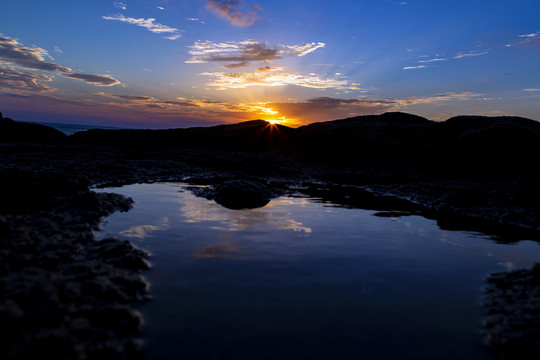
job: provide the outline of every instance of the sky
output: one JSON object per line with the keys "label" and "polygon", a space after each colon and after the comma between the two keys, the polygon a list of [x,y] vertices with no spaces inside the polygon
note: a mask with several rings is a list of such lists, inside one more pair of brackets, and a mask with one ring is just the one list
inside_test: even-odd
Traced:
{"label": "sky", "polygon": [[285,1],[281,0],[116,0],[18,0],[3,2],[0,14],[0,111],[6,116],[22,121],[52,122],[140,128],[168,128],[204,126],[258,119],[271,120],[294,127],[310,123],[392,111],[408,112],[434,120],[444,120],[457,115],[514,115],[540,120],[540,2],[536,0],[406,0]]}

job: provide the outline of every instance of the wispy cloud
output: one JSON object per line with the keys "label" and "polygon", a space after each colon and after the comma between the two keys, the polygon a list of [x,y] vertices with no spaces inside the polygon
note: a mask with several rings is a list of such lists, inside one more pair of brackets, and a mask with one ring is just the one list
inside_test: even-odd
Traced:
{"label": "wispy cloud", "polygon": [[523,91],[528,92],[540,92],[540,88],[530,88],[526,89],[521,90]]}
{"label": "wispy cloud", "polygon": [[118,1],[119,2],[114,2],[113,5],[117,8],[121,9],[122,10],[127,10],[127,6],[126,3]]}
{"label": "wispy cloud", "polygon": [[259,18],[258,13],[261,9],[261,7],[255,4],[252,9],[244,12],[238,10],[246,5],[240,0],[208,0],[206,7],[215,14],[230,21],[232,25],[242,27],[251,27]]}
{"label": "wispy cloud", "polygon": [[517,43],[518,46],[525,47],[539,47],[540,49],[540,32],[536,32],[534,33],[519,35],[520,40]]}
{"label": "wispy cloud", "polygon": [[14,70],[0,65],[0,92],[11,94],[20,94],[18,95],[33,93],[49,93],[54,90],[49,87],[39,82],[49,82],[53,79],[43,74],[32,73],[25,71]]}
{"label": "wispy cloud", "polygon": [[410,66],[404,67],[401,69],[405,70],[420,69],[428,67],[425,65],[419,65],[417,66]]}
{"label": "wispy cloud", "polygon": [[128,103],[132,105],[136,105],[154,108],[175,107],[201,107],[198,105],[198,101],[192,101],[181,98],[178,98],[174,100],[161,100],[157,98],[149,96],[140,95],[136,95],[108,94],[100,92],[95,95],[120,100],[125,103]]}
{"label": "wispy cloud", "polygon": [[117,80],[107,76],[101,75],[84,74],[80,73],[70,72],[72,73],[64,73],[63,75],[70,78],[81,80],[87,83],[96,85],[101,86],[110,86],[115,85],[120,83]]}
{"label": "wispy cloud", "polygon": [[[6,37],[0,35],[0,65],[9,65],[28,70],[32,70],[54,72],[58,73],[65,77],[77,79],[94,85],[103,86],[108,86],[120,84],[118,80],[106,75],[92,75],[79,73],[74,71],[67,67],[57,64],[45,61],[45,57],[50,57],[47,51],[41,48],[34,46],[30,47],[24,46],[16,40]],[[42,78],[36,77],[35,80],[45,80]]]}
{"label": "wispy cloud", "polygon": [[434,57],[430,59],[428,55],[422,55],[417,58],[422,60],[417,60],[418,65],[408,66],[401,68],[404,70],[420,69],[430,67],[424,64],[431,64],[449,61],[453,60],[457,60],[472,57],[476,57],[484,55],[489,54],[490,50],[488,49],[481,50],[473,50],[466,52],[460,52],[453,56],[447,57],[442,57],[438,54]]}
{"label": "wispy cloud", "polygon": [[187,21],[198,22],[202,24],[204,24],[206,23],[198,18],[186,18]]}
{"label": "wispy cloud", "polygon": [[160,34],[172,34],[164,38],[168,39],[175,40],[181,37],[179,29],[172,27],[167,26],[159,23],[155,23],[156,19],[152,18],[144,19],[146,18],[136,18],[126,17],[121,14],[110,16],[102,16],[102,19],[118,21],[136,25],[145,28],[149,31],[153,33]]}
{"label": "wispy cloud", "polygon": [[270,69],[267,71],[259,71],[252,73],[237,73],[215,72],[208,72],[201,74],[210,78],[212,80],[207,84],[221,90],[246,88],[252,86],[267,86],[271,87],[292,85],[309,88],[322,89],[357,90],[363,90],[355,84],[351,84],[346,80],[335,78],[323,78],[314,74],[306,75],[294,74],[283,72],[274,72]]}
{"label": "wispy cloud", "polygon": [[489,50],[471,50],[473,51],[465,52],[461,52],[456,55],[451,58],[453,59],[461,59],[469,57],[475,57],[489,54]]}
{"label": "wispy cloud", "polygon": [[417,61],[420,63],[427,63],[443,61],[447,61],[449,59],[443,58],[435,58],[427,60],[423,60]]}
{"label": "wispy cloud", "polygon": [[189,52],[192,57],[185,62],[190,63],[201,63],[214,62],[233,63],[227,68],[246,66],[251,62],[262,62],[276,60],[280,59],[285,56],[296,57],[302,57],[326,45],[323,43],[308,43],[296,45],[281,45],[273,46],[266,43],[254,40],[247,40],[240,42],[214,43],[209,41],[197,42],[191,46]]}

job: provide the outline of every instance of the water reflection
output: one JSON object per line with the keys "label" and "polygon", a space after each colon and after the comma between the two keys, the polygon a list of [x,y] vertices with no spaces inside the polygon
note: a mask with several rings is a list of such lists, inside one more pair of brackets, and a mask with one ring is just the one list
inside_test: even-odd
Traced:
{"label": "water reflection", "polygon": [[527,267],[538,260],[538,244],[525,240],[513,246],[498,244],[476,233],[440,230],[435,221],[413,214],[393,211],[369,210],[341,206],[302,197],[274,199],[264,208],[245,210],[230,210],[170,184],[139,184],[119,189],[104,189],[133,197],[137,205],[127,213],[115,213],[104,226],[105,233],[142,241],[138,245],[152,253],[153,270],[144,274],[152,286],[153,301],[144,304],[141,310],[145,318],[146,359],[303,359],[386,359],[491,360],[490,354],[484,350],[479,329],[483,315],[480,303],[485,276],[492,272]]}
{"label": "water reflection", "polygon": [[[180,215],[186,222],[193,223],[207,222],[212,223],[209,228],[220,231],[252,231],[259,230],[263,227],[268,229],[283,230],[288,230],[300,233],[306,236],[312,232],[312,229],[301,222],[293,219],[294,214],[290,211],[277,210],[284,206],[292,204],[290,199],[277,199],[273,200],[263,208],[240,210],[230,210],[216,204],[215,206],[210,205],[208,201],[203,199],[197,199],[197,201],[185,202],[181,202],[180,211]],[[296,203],[301,207],[309,203],[307,199],[297,198]]]}
{"label": "water reflection", "polygon": [[169,221],[169,217],[164,217],[159,221],[158,225],[136,225],[132,226],[128,229],[119,232],[120,235],[125,237],[139,239],[143,239],[147,237],[152,233],[158,231],[164,231],[170,229]]}
{"label": "water reflection", "polygon": [[196,261],[210,260],[215,259],[232,258],[238,260],[242,259],[242,254],[239,248],[241,243],[235,242],[226,242],[215,245],[209,245],[193,251],[193,256]]}

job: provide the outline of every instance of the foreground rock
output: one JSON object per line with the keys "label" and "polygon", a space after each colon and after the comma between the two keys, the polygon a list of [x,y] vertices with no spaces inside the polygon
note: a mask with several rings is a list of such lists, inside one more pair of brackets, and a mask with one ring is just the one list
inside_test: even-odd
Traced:
{"label": "foreground rock", "polygon": [[146,253],[133,247],[130,243],[112,239],[96,242],[93,238],[93,231],[101,217],[115,210],[128,210],[131,204],[130,200],[115,194],[98,194],[86,192],[72,198],[64,198],[65,205],[48,211],[44,210],[22,215],[6,214],[0,216],[0,314],[2,334],[0,349],[0,359],[32,359],[46,356],[56,359],[117,359],[133,357],[137,352],[140,342],[136,337],[142,318],[132,305],[147,298],[148,285],[137,271],[147,269]]}
{"label": "foreground rock", "polygon": [[538,359],[540,344],[540,264],[536,264],[532,269],[493,274],[489,276],[485,303],[487,317],[485,321],[487,342],[498,356],[505,359]]}

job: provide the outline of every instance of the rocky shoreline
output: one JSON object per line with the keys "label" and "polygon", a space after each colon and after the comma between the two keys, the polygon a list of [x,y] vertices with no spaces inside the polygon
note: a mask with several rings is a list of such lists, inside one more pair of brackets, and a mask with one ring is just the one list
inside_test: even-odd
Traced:
{"label": "rocky shoreline", "polygon": [[[298,190],[336,203],[380,210],[394,210],[402,214],[419,213],[437,220],[440,227],[484,232],[503,242],[513,242],[524,238],[538,240],[540,231],[540,176],[536,175],[497,179],[450,177],[383,161],[345,160],[341,156],[324,158],[303,154],[295,156],[283,151],[250,151],[198,149],[146,148],[74,143],[56,140],[37,142],[0,142],[0,195],[3,200],[0,205],[0,321],[5,334],[0,345],[0,356],[4,359],[32,358],[46,353],[57,359],[107,359],[136,358],[142,341],[137,333],[142,319],[133,307],[150,297],[143,275],[148,266],[148,254],[127,242],[111,239],[95,242],[93,233],[102,218],[115,211],[128,211],[132,201],[115,194],[96,194],[91,187],[162,181],[187,181],[214,186],[214,191],[200,195],[219,200],[224,183],[235,188],[244,187],[239,180],[266,184],[261,204],[277,195]],[[485,307],[486,311],[486,340],[498,358],[520,359],[537,358],[540,352],[538,315],[540,311],[538,265],[533,269],[491,275],[487,280]],[[253,191],[258,192],[261,187],[253,185]]]}

